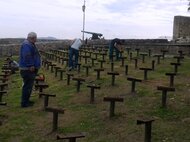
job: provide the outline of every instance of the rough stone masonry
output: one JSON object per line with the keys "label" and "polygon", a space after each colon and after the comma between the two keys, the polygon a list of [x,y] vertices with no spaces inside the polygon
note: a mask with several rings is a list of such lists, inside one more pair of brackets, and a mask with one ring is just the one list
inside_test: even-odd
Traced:
{"label": "rough stone masonry", "polygon": [[174,17],[173,30],[173,40],[183,42],[190,42],[190,17],[180,16],[176,16]]}

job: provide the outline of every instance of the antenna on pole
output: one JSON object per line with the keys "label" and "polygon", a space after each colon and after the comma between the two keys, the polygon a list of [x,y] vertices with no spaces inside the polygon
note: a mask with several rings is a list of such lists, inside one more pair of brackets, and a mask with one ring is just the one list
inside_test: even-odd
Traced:
{"label": "antenna on pole", "polygon": [[[83,16],[83,32],[85,29],[85,8],[86,10],[85,2],[87,1],[84,0],[84,5],[82,6]],[[82,39],[84,43],[84,31],[82,34]]]}

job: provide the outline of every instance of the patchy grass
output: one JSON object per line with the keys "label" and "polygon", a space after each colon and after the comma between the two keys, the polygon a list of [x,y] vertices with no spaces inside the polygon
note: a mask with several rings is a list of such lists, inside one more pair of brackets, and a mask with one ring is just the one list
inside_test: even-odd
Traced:
{"label": "patchy grass", "polygon": [[[106,75],[110,68],[110,63],[105,63],[104,65],[105,71],[100,73],[100,80],[96,80],[96,73],[92,70],[100,66],[98,63],[95,68],[89,69],[89,75],[87,78],[83,67],[80,74],[73,70],[74,76],[79,76],[87,80],[81,86],[81,90],[78,94],[76,91],[76,82],[71,80],[68,87],[65,73],[64,75],[64,79],[60,82],[59,77],[55,78],[54,74],[44,68],[39,71],[46,75],[46,82],[51,86],[44,91],[52,94],[56,94],[56,98],[49,98],[49,106],[57,107],[65,109],[65,113],[59,115],[58,131],[52,133],[52,113],[46,112],[43,111],[43,98],[39,99],[37,90],[34,90],[31,98],[35,103],[33,107],[25,108],[26,109],[20,108],[20,103],[22,80],[19,73],[10,76],[8,91],[8,95],[3,97],[3,101],[7,102],[8,106],[0,106],[0,120],[3,124],[0,130],[0,142],[52,142],[56,141],[56,134],[63,134],[75,132],[86,132],[86,137],[78,141],[83,142],[139,142],[144,140],[144,125],[140,126],[136,124],[136,120],[140,118],[154,118],[155,120],[152,126],[152,141],[157,142],[190,142],[190,110],[189,112],[190,100],[189,94],[190,90],[190,76],[189,71],[190,65],[190,61],[189,57],[186,57],[179,68],[179,72],[175,79],[174,85],[177,91],[173,92],[169,92],[167,96],[167,109],[161,108],[161,91],[157,91],[157,86],[160,85],[169,86],[169,78],[164,74],[167,72],[173,72],[174,68],[169,64],[176,61],[170,56],[163,60],[161,58],[161,64],[155,64],[155,71],[148,72],[148,80],[136,84],[136,93],[131,95],[131,82],[127,81],[127,77],[132,76],[143,80],[143,71],[134,68],[134,62],[128,60],[124,63],[129,65],[129,74],[125,76],[125,68],[120,66],[122,62],[115,62],[114,69],[121,74],[115,78],[115,86],[111,86],[111,76]],[[120,96],[124,98],[124,103],[116,103],[115,114],[114,118],[109,118],[109,102],[103,102],[103,96]],[[100,84],[101,88],[100,90],[95,90],[95,100],[94,104],[90,104],[90,88],[85,87],[90,83]],[[151,61],[156,58],[148,58],[147,56],[145,64],[140,59],[137,67],[151,67]],[[65,66],[57,63],[60,67],[65,68]],[[3,63],[3,58],[0,62],[0,67]],[[18,56],[13,58],[17,60]]]}

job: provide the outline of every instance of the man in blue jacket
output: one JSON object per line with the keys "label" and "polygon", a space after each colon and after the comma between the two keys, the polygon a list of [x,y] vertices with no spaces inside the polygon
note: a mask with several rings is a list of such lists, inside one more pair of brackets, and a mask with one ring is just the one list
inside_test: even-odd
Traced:
{"label": "man in blue jacket", "polygon": [[37,34],[33,32],[30,32],[27,37],[27,38],[22,44],[20,49],[20,53],[19,64],[21,77],[23,78],[22,94],[21,101],[21,107],[27,107],[32,105],[34,103],[30,101],[30,97],[35,79],[36,76],[38,71],[41,66],[41,61],[39,52],[37,48],[36,47],[35,43],[37,40]]}

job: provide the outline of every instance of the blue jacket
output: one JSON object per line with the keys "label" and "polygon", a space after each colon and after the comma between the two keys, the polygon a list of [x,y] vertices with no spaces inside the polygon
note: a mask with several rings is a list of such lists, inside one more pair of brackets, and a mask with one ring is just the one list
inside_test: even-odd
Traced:
{"label": "blue jacket", "polygon": [[40,55],[37,48],[36,48],[35,44],[32,43],[27,40],[25,40],[22,44],[20,50],[20,54],[19,65],[20,69],[26,70],[30,68],[29,67],[33,66],[37,69],[39,69],[41,66],[41,62]]}

